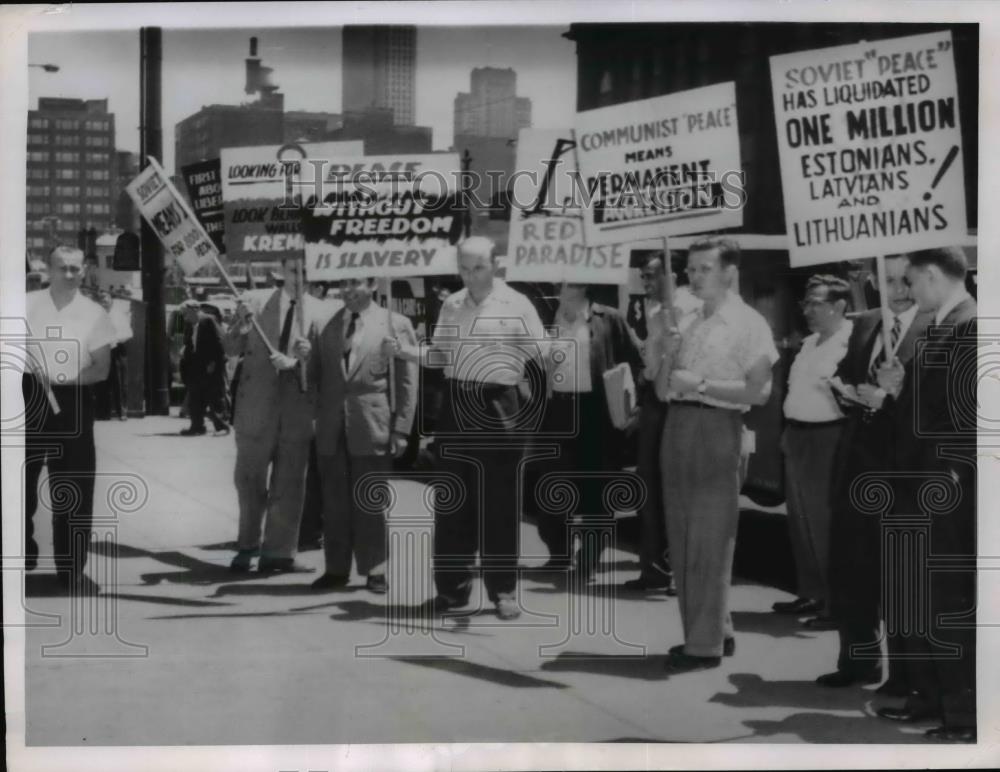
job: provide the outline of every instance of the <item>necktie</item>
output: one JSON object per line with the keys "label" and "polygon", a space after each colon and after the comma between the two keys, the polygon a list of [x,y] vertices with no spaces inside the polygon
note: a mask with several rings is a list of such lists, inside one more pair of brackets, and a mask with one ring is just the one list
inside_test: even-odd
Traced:
{"label": "necktie", "polygon": [[[894,356],[898,345],[901,334],[901,322],[899,317],[895,315],[893,325],[890,331],[891,349],[891,355]],[[878,369],[883,363],[885,359],[885,352],[881,352],[872,360],[868,373],[869,381],[873,384],[877,384],[877,375]]]}
{"label": "necktie", "polygon": [[352,338],[355,333],[357,320],[359,316],[359,312],[352,312],[347,330],[345,334],[343,360],[345,370],[349,369],[349,361],[352,345]]}
{"label": "necktie", "polygon": [[283,323],[279,340],[279,349],[282,354],[287,354],[295,306],[295,300],[291,298]]}

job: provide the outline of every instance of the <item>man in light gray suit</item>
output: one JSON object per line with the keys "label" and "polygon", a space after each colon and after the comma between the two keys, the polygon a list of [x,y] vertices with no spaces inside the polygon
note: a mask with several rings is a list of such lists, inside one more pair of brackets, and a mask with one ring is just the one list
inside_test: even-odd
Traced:
{"label": "man in light gray suit", "polygon": [[[418,365],[396,357],[391,385],[389,362],[381,346],[385,337],[396,337],[406,346],[417,347],[416,337],[409,319],[397,313],[390,314],[372,301],[376,286],[375,279],[353,279],[340,282],[344,305],[322,330],[310,364],[318,387],[316,438],[319,474],[322,481],[325,573],[312,584],[314,590],[330,590],[345,586],[349,580],[352,552],[360,575],[367,577],[366,587],[376,593],[387,593],[385,511],[374,514],[358,506],[356,485],[367,473],[391,473],[393,457],[400,457],[406,449],[415,411]],[[389,387],[394,388],[395,410],[390,409]]]}
{"label": "man in light gray suit", "polygon": [[[281,262],[285,285],[262,297],[252,297],[238,306],[234,323],[227,332],[225,343],[227,355],[244,355],[237,394],[234,421],[237,451],[234,478],[239,500],[238,551],[229,568],[240,573],[250,570],[252,558],[259,555],[258,572],[267,573],[312,571],[295,562],[303,502],[305,480],[316,405],[315,384],[302,379],[302,363],[308,361],[324,316],[321,302],[299,290],[300,275],[293,260]],[[252,325],[252,314],[276,352],[272,353]]]}

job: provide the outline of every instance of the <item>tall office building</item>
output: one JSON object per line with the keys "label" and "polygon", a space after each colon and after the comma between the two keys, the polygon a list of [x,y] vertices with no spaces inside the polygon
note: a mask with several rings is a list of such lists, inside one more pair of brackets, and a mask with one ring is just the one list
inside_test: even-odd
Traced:
{"label": "tall office building", "polygon": [[79,230],[93,227],[99,232],[112,226],[115,218],[117,193],[114,115],[108,112],[108,99],[91,100],[41,97],[36,110],[29,110],[27,142],[27,248],[32,256],[42,256],[57,243],[76,244]]}
{"label": "tall office building", "polygon": [[467,135],[490,137],[516,138],[519,129],[531,127],[531,99],[516,96],[516,72],[510,68],[505,69],[486,67],[472,69],[470,92],[461,92],[456,96],[454,104],[454,136]]}
{"label": "tall office building", "polygon": [[343,112],[362,113],[371,107],[392,109],[394,124],[408,126],[415,124],[415,92],[416,26],[344,26],[343,31]]}

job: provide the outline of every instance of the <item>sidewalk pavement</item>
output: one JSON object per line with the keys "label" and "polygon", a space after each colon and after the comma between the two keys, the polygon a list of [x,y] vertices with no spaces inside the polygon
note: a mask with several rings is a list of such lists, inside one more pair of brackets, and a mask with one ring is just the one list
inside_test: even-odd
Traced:
{"label": "sidewalk pavement", "polygon": [[[308,586],[317,575],[258,576],[229,574],[238,511],[233,483],[234,437],[177,437],[185,422],[168,416],[97,424],[98,468],[95,541],[87,571],[104,590],[99,598],[58,598],[44,557],[51,545],[48,513],[36,515],[43,560],[39,571],[26,576],[27,741],[29,745],[323,744],[441,742],[816,742],[921,743],[924,726],[902,727],[874,717],[872,688],[822,689],[812,682],[836,663],[837,633],[805,631],[796,620],[770,613],[771,604],[788,594],[735,579],[730,601],[737,633],[737,652],[717,669],[668,677],[662,671],[667,648],[682,641],[676,600],[661,594],[640,596],[617,589],[638,571],[635,554],[617,549],[606,552],[595,586],[569,589],[558,575],[533,570],[547,558],[533,526],[522,524],[521,619],[501,623],[488,603],[433,623],[413,618],[412,607],[430,597],[430,521],[419,482],[401,481],[390,520],[392,552],[389,596],[371,595],[356,576],[344,591],[316,594]],[[322,571],[321,551],[301,553],[300,561]]]}

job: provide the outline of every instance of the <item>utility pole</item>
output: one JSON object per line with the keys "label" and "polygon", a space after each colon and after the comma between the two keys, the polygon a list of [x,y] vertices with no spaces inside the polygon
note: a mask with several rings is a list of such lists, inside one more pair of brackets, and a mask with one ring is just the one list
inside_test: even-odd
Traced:
{"label": "utility pole", "polygon": [[471,197],[469,193],[469,184],[468,173],[471,167],[472,157],[467,147],[461,159],[463,172],[462,177],[462,181],[464,210],[463,221],[465,238],[469,238],[471,234],[471,224],[472,220],[471,207]]}
{"label": "utility pole", "polygon": [[[143,297],[146,312],[145,369],[146,414],[169,415],[169,359],[164,300],[164,254],[159,238],[143,218],[141,225],[141,260]],[[152,156],[162,163],[161,93],[162,89],[162,29],[158,27],[143,27],[140,31],[140,125],[140,170],[148,166],[148,157]]]}

